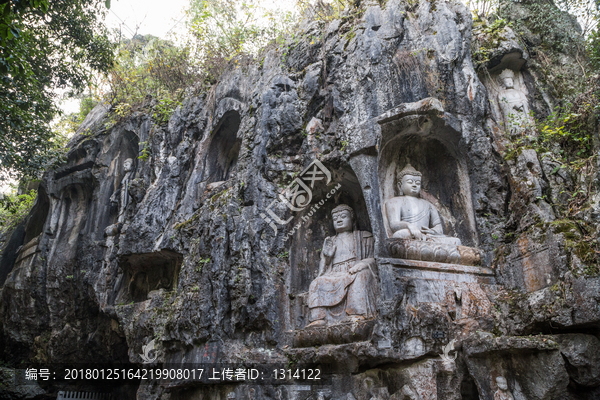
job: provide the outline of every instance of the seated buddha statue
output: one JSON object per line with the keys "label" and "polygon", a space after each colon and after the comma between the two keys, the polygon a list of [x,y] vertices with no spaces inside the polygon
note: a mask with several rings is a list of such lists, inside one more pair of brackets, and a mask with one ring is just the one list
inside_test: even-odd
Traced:
{"label": "seated buddha statue", "polygon": [[384,215],[387,220],[387,224],[391,231],[393,238],[419,240],[437,242],[453,245],[461,245],[460,239],[446,236],[444,235],[441,220],[438,212],[434,205],[428,201],[419,197],[421,190],[421,180],[422,174],[408,164],[398,175],[398,184],[400,195],[387,200],[384,205]]}

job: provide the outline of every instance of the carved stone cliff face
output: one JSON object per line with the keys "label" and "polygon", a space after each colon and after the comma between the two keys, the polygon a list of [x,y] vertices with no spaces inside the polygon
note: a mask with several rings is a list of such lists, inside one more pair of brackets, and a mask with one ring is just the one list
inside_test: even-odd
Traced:
{"label": "carved stone cliff face", "polygon": [[[66,164],[45,174],[37,201],[25,226],[14,233],[0,264],[7,276],[0,295],[0,334],[4,359],[49,362],[106,361],[139,364],[143,346],[155,338],[159,362],[269,364],[287,366],[290,362],[326,363],[334,375],[330,384],[306,393],[269,385],[161,386],[155,381],[121,390],[139,399],[306,398],[349,399],[493,399],[504,376],[508,388],[501,394],[519,399],[593,399],[600,384],[598,343],[600,280],[571,274],[572,259],[562,233],[543,228],[555,218],[552,208],[539,195],[553,185],[535,153],[525,151],[509,162],[502,157],[506,139],[500,109],[492,103],[499,89],[478,77],[471,60],[471,13],[459,2],[404,3],[391,0],[384,7],[368,6],[360,18],[310,23],[288,44],[268,51],[260,61],[230,68],[208,94],[187,99],[166,125],[157,125],[149,114],[139,111],[119,121],[100,105],[88,116],[71,145]],[[355,230],[373,233],[377,316],[359,323],[309,328],[308,290],[317,275],[325,237],[334,235],[330,212],[338,204],[348,204],[354,211]],[[409,162],[423,174],[421,195],[438,210],[445,235],[458,238],[476,262],[427,258],[423,249],[413,258],[390,253],[381,206],[396,193],[398,172]],[[281,200],[285,187],[305,190],[306,207]],[[310,183],[303,171],[319,160],[320,179]],[[517,78],[528,72],[520,61],[515,72]],[[125,160],[134,160],[129,172]],[[74,385],[63,390],[84,390]]]}

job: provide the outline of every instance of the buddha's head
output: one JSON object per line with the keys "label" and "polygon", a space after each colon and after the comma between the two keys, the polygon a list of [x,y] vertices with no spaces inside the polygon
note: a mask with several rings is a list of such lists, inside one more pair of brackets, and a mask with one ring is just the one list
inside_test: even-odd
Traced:
{"label": "buddha's head", "polygon": [[332,216],[334,228],[337,233],[352,231],[353,227],[354,217],[354,213],[352,208],[347,205],[343,204],[336,207],[332,210]]}
{"label": "buddha's head", "polygon": [[503,376],[498,376],[496,379],[496,381],[497,385],[500,390],[504,391],[508,390],[508,386],[507,381]]}
{"label": "buddha's head", "polygon": [[506,69],[501,72],[500,77],[501,80],[504,85],[507,89],[511,89],[514,88],[514,72],[510,69]]}
{"label": "buddha's head", "polygon": [[124,161],[123,166],[125,172],[129,172],[132,170],[133,166],[133,159],[129,158]]}
{"label": "buddha's head", "polygon": [[398,184],[400,196],[407,195],[405,196],[418,197],[421,190],[421,180],[422,174],[415,169],[408,163],[407,166],[399,173],[398,178]]}

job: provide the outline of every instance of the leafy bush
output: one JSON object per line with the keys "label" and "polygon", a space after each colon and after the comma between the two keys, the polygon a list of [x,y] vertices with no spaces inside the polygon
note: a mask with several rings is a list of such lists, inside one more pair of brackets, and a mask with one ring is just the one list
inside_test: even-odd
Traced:
{"label": "leafy bush", "polygon": [[109,83],[111,88],[109,101],[117,107],[117,111],[124,115],[124,106],[130,111],[150,96],[159,100],[154,116],[160,124],[169,120],[170,115],[181,102],[185,89],[191,87],[199,81],[198,67],[193,59],[189,46],[175,46],[171,42],[150,36],[136,36],[133,40],[125,42],[118,51],[115,64],[109,76]]}
{"label": "leafy bush", "polygon": [[6,195],[0,199],[0,235],[2,235],[16,226],[23,221],[31,209],[35,201],[37,194],[36,190],[29,191],[31,192],[20,195],[16,195],[16,193]]}
{"label": "leafy bush", "polygon": [[60,112],[54,102],[57,88],[69,88],[77,93],[87,86],[92,71],[107,71],[112,63],[112,46],[108,39],[106,29],[102,23],[102,14],[106,11],[102,0],[27,0],[23,1],[2,1],[0,5],[0,90],[0,140],[3,144],[0,148],[0,179],[10,175],[14,178],[25,176],[36,177],[52,158],[51,139],[53,135],[49,124]]}
{"label": "leafy bush", "polygon": [[500,46],[502,41],[506,40],[505,36],[505,28],[512,25],[507,20],[498,17],[490,24],[487,20],[476,15],[473,22],[473,39],[471,44],[473,53],[472,57],[477,67],[485,66],[487,62],[489,62],[494,50]]}
{"label": "leafy bush", "polygon": [[597,85],[599,80],[592,78],[588,83],[590,88],[587,92],[580,94],[575,100],[573,104],[569,103],[565,106],[557,109],[544,120],[538,122],[538,145],[544,149],[558,151],[565,162],[571,162],[582,159],[586,159],[595,155],[594,140],[596,133],[596,123],[600,118],[600,90]]}
{"label": "leafy bush", "polygon": [[240,55],[255,55],[270,42],[277,39],[293,25],[293,12],[267,10],[258,0],[192,0],[188,14],[189,18],[188,27],[195,40],[194,46],[196,50],[199,63],[205,74],[206,83],[213,84],[225,69],[229,61]]}

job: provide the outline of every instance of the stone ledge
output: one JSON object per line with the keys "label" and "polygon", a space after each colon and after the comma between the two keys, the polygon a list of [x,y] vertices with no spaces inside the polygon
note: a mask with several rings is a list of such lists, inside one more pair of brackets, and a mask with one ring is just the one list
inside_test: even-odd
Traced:
{"label": "stone ledge", "polygon": [[295,331],[293,339],[293,347],[309,347],[317,345],[332,344],[344,344],[369,340],[376,322],[375,318],[370,320],[355,322],[346,322],[334,325],[319,327],[310,327]]}
{"label": "stone ledge", "polygon": [[506,336],[496,337],[490,333],[484,332],[476,332],[478,333],[465,339],[462,345],[466,355],[470,357],[477,356],[483,356],[492,353],[515,353],[522,354],[530,352],[549,351],[554,351],[559,349],[559,344],[555,341],[553,336],[545,335],[539,335],[530,337],[518,336]]}
{"label": "stone ledge", "polygon": [[389,258],[378,258],[377,260],[379,264],[391,264],[398,267],[402,267],[407,269],[424,270],[449,273],[466,274],[488,276],[494,276],[494,272],[491,268],[470,266],[454,264],[443,263],[401,259]]}
{"label": "stone ledge", "polygon": [[[447,243],[417,240],[393,238],[387,238],[386,243],[391,256],[395,258],[439,263],[458,264],[468,266],[477,266],[481,264],[481,253],[478,249],[465,246]],[[443,238],[447,240],[456,240],[453,238]]]}

